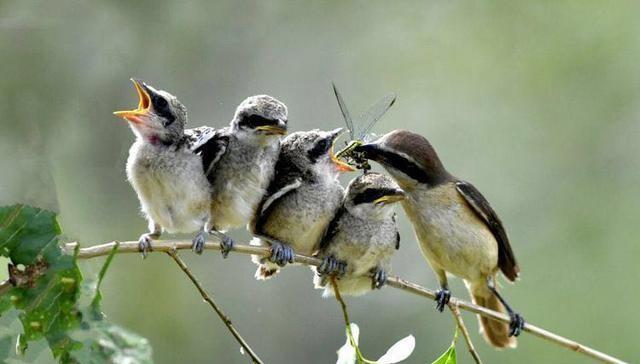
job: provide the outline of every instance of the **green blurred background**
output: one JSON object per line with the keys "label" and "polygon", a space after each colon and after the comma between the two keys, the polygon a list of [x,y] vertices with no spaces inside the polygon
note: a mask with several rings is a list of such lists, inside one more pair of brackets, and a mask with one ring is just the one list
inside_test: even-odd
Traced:
{"label": "green blurred background", "polygon": [[[379,134],[400,127],[420,132],[431,140],[450,171],[480,188],[504,220],[522,268],[522,279],[515,285],[505,285],[503,292],[530,322],[630,361],[638,360],[638,281],[640,181],[640,27],[638,2],[564,1],[313,2],[259,1],[112,1],[108,2],[0,0],[0,204],[20,201],[57,209],[67,236],[87,244],[117,240],[135,240],[146,229],[133,191],[126,181],[124,164],[134,134],[110,112],[138,103],[129,79],[136,76],[177,95],[188,106],[192,126],[228,124],[237,104],[249,94],[269,93],[289,105],[291,129],[334,128],[343,124],[329,84],[336,80],[352,110],[364,110],[386,92],[398,92],[398,102],[377,127]],[[247,256],[233,255],[224,261],[216,251],[201,256],[183,255],[256,351],[269,363],[332,363],[345,338],[338,304],[312,289],[310,271],[303,267],[288,268],[276,279],[263,284],[253,279],[254,268]],[[153,254],[143,262],[138,255],[117,256],[105,282],[105,309],[110,319],[150,339],[156,363],[247,363],[230,335],[168,256]],[[454,328],[450,314],[437,314],[432,303],[389,288],[349,301],[352,319],[361,326],[361,346],[368,357],[379,357],[395,340],[414,333],[418,345],[408,363],[430,362],[449,345]],[[495,352],[479,338],[475,317],[464,314],[485,363],[585,363],[588,359],[524,333],[516,350]],[[400,212],[403,243],[393,262],[396,274],[435,289],[434,275],[421,257],[409,224]],[[101,260],[82,263],[86,276],[97,273]],[[455,295],[468,297],[458,279],[452,287]],[[460,340],[462,363],[472,362]],[[246,242],[246,232],[234,231],[232,236]]]}

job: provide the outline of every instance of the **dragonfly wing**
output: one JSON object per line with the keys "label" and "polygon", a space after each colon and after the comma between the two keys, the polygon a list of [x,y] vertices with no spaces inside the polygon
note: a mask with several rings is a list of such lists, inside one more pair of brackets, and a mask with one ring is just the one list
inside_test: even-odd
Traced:
{"label": "dragonfly wing", "polygon": [[369,108],[361,117],[360,120],[364,125],[366,122],[366,125],[360,132],[358,136],[357,136],[359,140],[363,140],[371,130],[376,123],[391,107],[395,102],[397,98],[397,94],[388,94]]}
{"label": "dragonfly wing", "polygon": [[332,83],[333,89],[341,111],[347,127],[349,131],[351,140],[355,139],[354,138],[355,132],[353,122],[350,115],[345,102],[342,96],[336,87],[335,83]]}

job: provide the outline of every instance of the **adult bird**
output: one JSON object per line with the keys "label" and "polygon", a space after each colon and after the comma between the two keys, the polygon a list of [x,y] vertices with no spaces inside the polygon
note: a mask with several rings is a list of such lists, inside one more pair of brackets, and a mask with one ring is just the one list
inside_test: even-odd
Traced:
{"label": "adult bird", "polygon": [[518,336],[524,325],[524,319],[511,308],[497,290],[496,277],[500,271],[510,281],[516,281],[520,270],[501,220],[481,193],[471,184],[459,179],[448,172],[429,141],[421,135],[405,130],[395,130],[370,143],[357,147],[357,152],[361,152],[367,158],[378,162],[391,174],[407,195],[401,203],[413,226],[423,254],[437,276],[441,287],[437,294],[437,309],[442,311],[450,298],[450,293],[447,280],[447,273],[463,278],[475,303],[484,307],[501,312],[507,311],[511,319],[509,325],[479,316],[481,330],[487,342],[498,348],[515,347],[517,342],[514,336]]}

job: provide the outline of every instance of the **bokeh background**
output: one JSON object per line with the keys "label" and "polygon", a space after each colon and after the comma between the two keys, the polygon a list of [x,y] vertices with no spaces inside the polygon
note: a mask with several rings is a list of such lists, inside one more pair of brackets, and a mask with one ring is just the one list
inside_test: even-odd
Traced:
{"label": "bokeh background", "polygon": [[[336,128],[343,124],[329,84],[336,80],[353,112],[363,110],[387,92],[397,92],[399,101],[375,129],[380,133],[397,128],[409,128],[429,137],[452,173],[474,183],[492,203],[506,225],[523,271],[521,282],[503,287],[504,296],[531,322],[630,361],[638,360],[639,243],[640,169],[640,27],[638,2],[562,1],[526,2],[500,1],[395,2],[197,1],[106,1],[101,2],[1,0],[0,11],[0,203],[26,202],[59,210],[66,235],[87,245],[114,240],[135,240],[145,229],[135,194],[125,179],[124,164],[134,134],[111,112],[138,103],[129,79],[136,76],[179,96],[188,107],[192,126],[227,124],[240,100],[252,94],[269,93],[289,105],[291,129]],[[247,256],[233,255],[224,261],[216,251],[201,256],[183,255],[256,351],[269,363],[335,363],[335,350],[345,342],[338,304],[312,289],[310,271],[303,267],[288,268],[276,279],[264,284],[253,280],[254,269]],[[137,255],[117,256],[104,284],[105,309],[110,319],[150,339],[156,363],[247,363],[232,337],[169,258],[154,253],[144,262]],[[390,289],[349,300],[352,319],[361,326],[361,346],[368,357],[378,358],[393,342],[412,333],[418,345],[408,363],[429,363],[449,345],[454,328],[450,314],[435,312],[434,303]],[[524,333],[517,350],[495,352],[480,339],[474,316],[464,314],[478,349],[486,363],[585,363],[587,359]],[[420,255],[409,224],[401,211],[402,248],[394,258],[395,274],[436,289],[435,277]],[[83,262],[85,275],[96,274],[102,261]],[[467,297],[460,280],[453,284],[454,295]],[[460,361],[467,364],[472,361],[460,340]],[[247,233],[235,231],[232,236],[247,242]],[[44,354],[38,361],[51,362]]]}

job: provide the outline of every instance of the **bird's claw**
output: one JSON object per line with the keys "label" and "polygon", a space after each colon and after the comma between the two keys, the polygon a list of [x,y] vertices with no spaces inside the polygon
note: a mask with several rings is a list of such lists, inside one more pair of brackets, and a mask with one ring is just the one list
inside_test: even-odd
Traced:
{"label": "bird's claw", "polygon": [[235,243],[233,239],[227,235],[223,235],[223,236],[220,242],[221,248],[221,253],[223,257],[223,258],[227,258],[229,253],[233,248]]}
{"label": "bird's claw", "polygon": [[288,263],[293,263],[295,253],[291,247],[285,244],[279,242],[275,242],[271,244],[271,254],[269,260],[274,263],[281,267],[285,266]]}
{"label": "bird's claw", "polygon": [[445,306],[449,303],[451,295],[451,292],[447,289],[441,289],[436,292],[436,309],[441,312],[443,312]]}
{"label": "bird's claw", "polygon": [[519,336],[523,329],[525,324],[525,321],[523,317],[519,314],[514,312],[510,314],[509,333],[509,337],[514,336],[516,337]]}
{"label": "bird's claw", "polygon": [[323,258],[322,264],[318,268],[318,274],[322,276],[332,275],[332,274],[339,278],[343,276],[346,272],[347,263],[343,261],[337,259],[332,255]]}
{"label": "bird's claw", "polygon": [[373,277],[372,278],[372,288],[375,289],[380,289],[386,284],[387,278],[387,274],[385,270],[381,268],[377,268],[374,273]]}
{"label": "bird's claw", "polygon": [[147,234],[143,234],[140,238],[138,244],[139,251],[141,252],[143,260],[144,259],[145,259],[147,255],[147,253],[152,251],[151,241],[152,241],[151,237]]}
{"label": "bird's claw", "polygon": [[203,252],[206,240],[205,235],[203,232],[199,232],[194,238],[192,241],[192,249],[196,254],[201,255]]}

